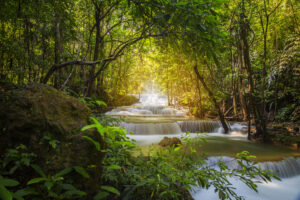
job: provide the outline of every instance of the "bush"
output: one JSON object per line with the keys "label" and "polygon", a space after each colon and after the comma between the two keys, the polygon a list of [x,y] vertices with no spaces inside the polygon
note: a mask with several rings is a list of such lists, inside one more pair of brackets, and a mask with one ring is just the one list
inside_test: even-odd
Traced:
{"label": "bush", "polygon": [[[220,199],[242,199],[242,197],[238,196],[227,179],[227,177],[237,177],[253,190],[257,191],[256,183],[260,180],[269,181],[275,176],[269,171],[262,170],[257,167],[255,162],[250,161],[251,156],[246,151],[237,155],[237,161],[240,166],[240,169],[230,169],[221,161],[218,163],[220,170],[217,170],[211,167],[201,158],[196,159],[193,155],[197,151],[191,146],[192,139],[187,136],[180,139],[186,144],[171,147],[154,152],[145,156],[141,154],[135,157],[132,153],[136,148],[133,142],[129,140],[124,129],[117,127],[104,127],[93,117],[94,124],[88,126],[83,129],[92,128],[96,128],[107,144],[98,150],[107,152],[103,164],[103,172],[102,181],[105,187],[110,187],[110,190],[101,189],[98,194],[99,199],[119,199],[120,196],[124,199],[186,199],[188,190],[193,186],[199,186],[206,189],[212,186],[214,186],[219,194]],[[260,179],[254,178],[260,177]]]}
{"label": "bush", "polygon": [[[72,166],[65,168],[62,165],[62,170],[46,174],[43,169],[36,164],[36,155],[28,152],[26,146],[21,145],[13,149],[9,149],[5,155],[0,161],[0,199],[4,200],[19,199],[98,199],[129,199],[133,200],[138,199],[191,199],[188,192],[192,186],[196,186],[204,188],[215,187],[215,191],[219,194],[220,199],[242,199],[242,197],[238,196],[227,179],[227,177],[237,177],[242,181],[250,188],[257,191],[256,183],[260,180],[266,182],[271,180],[274,176],[269,170],[262,170],[257,167],[255,162],[250,161],[251,156],[246,151],[237,155],[237,162],[241,167],[237,169],[229,169],[226,164],[220,161],[218,163],[218,170],[208,165],[203,158],[196,156],[196,152],[192,145],[192,140],[187,133],[181,140],[183,144],[163,149],[149,153],[146,157],[142,154],[134,156],[132,152],[137,150],[133,141],[128,138],[125,130],[119,127],[106,125],[117,122],[101,115],[100,122],[95,118],[91,118],[93,123],[82,128],[82,132],[88,129],[96,129],[98,134],[93,136],[85,134],[81,136],[94,146],[97,151],[106,154],[103,162],[99,161],[84,168],[80,166]],[[95,167],[101,165],[102,173],[101,179],[95,179],[88,174],[90,169]],[[93,193],[90,193],[90,188],[85,187],[89,182],[93,182],[96,189]]]}
{"label": "bush", "polygon": [[295,104],[289,104],[291,105],[287,105],[286,107],[281,108],[278,112],[278,113],[275,118],[278,121],[288,121],[293,120],[293,116],[292,114],[295,109],[296,105],[295,107]]}

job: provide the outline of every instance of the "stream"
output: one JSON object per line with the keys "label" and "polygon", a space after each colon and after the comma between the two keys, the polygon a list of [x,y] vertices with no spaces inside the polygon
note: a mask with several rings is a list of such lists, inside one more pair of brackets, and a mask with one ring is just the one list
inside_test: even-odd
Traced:
{"label": "stream", "polygon": [[[186,132],[190,132],[190,137],[198,137],[196,133],[205,134],[208,143],[203,146],[204,151],[209,153],[214,156],[209,157],[207,162],[212,165],[221,159],[231,168],[238,167],[232,156],[241,151],[246,150],[252,154],[257,155],[260,167],[264,169],[270,169],[274,170],[275,174],[281,178],[281,181],[274,180],[268,183],[258,183],[258,193],[249,189],[246,185],[237,179],[229,178],[238,195],[243,196],[246,200],[300,200],[300,159],[295,156],[300,156],[300,152],[281,147],[270,145],[258,144],[247,141],[246,126],[236,123],[230,123],[230,134],[224,134],[220,122],[215,120],[198,120],[186,115],[187,111],[168,106],[168,100],[166,96],[152,91],[151,93],[145,93],[140,96],[140,102],[131,106],[118,107],[106,113],[106,115],[122,119],[120,126],[125,128],[129,132],[133,132],[127,136],[136,141],[137,145],[144,146],[156,144],[166,136],[171,137],[182,137]],[[194,188],[190,192],[194,199],[199,200],[210,200],[219,199],[218,194],[214,192],[214,187],[208,189]]]}

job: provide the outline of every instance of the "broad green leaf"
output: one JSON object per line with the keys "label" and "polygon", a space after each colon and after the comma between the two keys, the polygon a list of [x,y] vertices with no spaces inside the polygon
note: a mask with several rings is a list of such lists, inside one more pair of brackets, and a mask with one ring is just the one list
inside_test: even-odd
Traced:
{"label": "broad green leaf", "polygon": [[62,186],[63,189],[66,190],[76,190],[76,188],[71,184],[67,184],[63,183]]}
{"label": "broad green leaf", "polygon": [[84,131],[91,128],[96,128],[96,124],[90,124],[92,125],[87,125],[82,128],[81,131]]}
{"label": "broad green leaf", "polygon": [[46,187],[48,191],[50,191],[54,184],[53,183],[53,182],[46,181],[44,184]]}
{"label": "broad green leaf", "polygon": [[115,188],[111,186],[101,186],[101,189],[104,190],[105,190],[114,194],[120,195],[120,192]]}
{"label": "broad green leaf", "polygon": [[174,149],[175,152],[181,149],[181,146],[179,146]]}
{"label": "broad green leaf", "polygon": [[48,179],[44,177],[37,177],[39,178],[34,178],[27,182],[27,186],[28,185],[41,182],[43,181],[47,181]]}
{"label": "broad green leaf", "polygon": [[84,138],[93,143],[98,151],[100,151],[101,150],[100,145],[101,144],[90,137],[88,136],[81,136]]}
{"label": "broad green leaf", "polygon": [[100,200],[104,199],[109,196],[109,193],[108,193],[104,191],[100,191],[94,196],[94,200]]}
{"label": "broad green leaf", "polygon": [[0,179],[0,185],[6,187],[13,187],[19,185],[19,182],[13,179],[1,178]]}
{"label": "broad green leaf", "polygon": [[14,194],[12,194],[13,198],[17,200],[23,200],[25,199],[21,196]]}
{"label": "broad green leaf", "polygon": [[22,189],[21,189],[15,192],[15,194],[22,197],[25,196],[30,195],[34,195],[38,193],[32,188],[24,188]]}
{"label": "broad green leaf", "polygon": [[65,175],[70,173],[72,170],[72,169],[73,168],[70,167],[66,168],[62,170],[56,174],[55,175],[54,177],[57,178],[57,177],[61,177]]}
{"label": "broad green leaf", "polygon": [[103,101],[97,100],[96,103],[98,106],[103,106],[107,107],[107,104]]}
{"label": "broad green leaf", "polygon": [[89,118],[95,123],[93,124],[95,124],[98,131],[103,137],[105,130],[105,129],[98,121],[96,118],[92,117]]}
{"label": "broad green leaf", "polygon": [[39,175],[43,176],[41,177],[46,177],[46,175],[43,171],[38,165],[32,164],[31,166],[38,174],[39,172]]}
{"label": "broad green leaf", "polygon": [[73,168],[74,168],[76,172],[83,176],[85,178],[89,178],[90,177],[86,170],[82,167],[78,166],[74,166]]}
{"label": "broad green leaf", "polygon": [[121,169],[121,167],[117,165],[111,165],[106,168],[110,170],[117,169]]}
{"label": "broad green leaf", "polygon": [[4,187],[0,185],[0,198],[3,200],[12,200],[12,196],[10,192]]}

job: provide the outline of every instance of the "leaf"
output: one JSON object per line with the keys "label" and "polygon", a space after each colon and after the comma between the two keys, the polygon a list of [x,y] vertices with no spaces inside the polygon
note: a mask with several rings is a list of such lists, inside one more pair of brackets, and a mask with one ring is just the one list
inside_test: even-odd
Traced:
{"label": "leaf", "polygon": [[107,167],[108,170],[117,169],[121,169],[121,167],[117,165],[111,165]]}
{"label": "leaf", "polygon": [[120,195],[120,192],[115,188],[111,186],[101,186],[101,190],[102,189],[115,194]]}
{"label": "leaf", "polygon": [[[69,196],[67,197],[72,197],[76,195],[76,196],[80,196],[81,197],[86,195],[86,193],[82,191],[75,189],[77,190],[70,190],[65,192],[64,195]],[[74,199],[73,197],[72,199]]]}
{"label": "leaf", "polygon": [[31,165],[34,170],[38,173],[39,173],[39,175],[43,176],[41,177],[46,177],[46,175],[43,171],[38,165],[33,164]]}
{"label": "leaf", "polygon": [[181,149],[181,146],[179,146],[174,149],[175,152]]}
{"label": "leaf", "polygon": [[90,177],[86,170],[82,167],[78,166],[74,166],[73,168],[74,168],[76,172],[83,176],[85,178],[89,178]]}
{"label": "leaf", "polygon": [[56,140],[50,140],[49,143],[54,150],[57,146],[58,141]]}
{"label": "leaf", "polygon": [[9,187],[13,187],[19,185],[19,182],[13,179],[1,178],[0,181],[0,185],[2,186]]}
{"label": "leaf", "polygon": [[39,178],[34,178],[27,182],[27,186],[28,185],[40,182],[45,181],[49,180],[48,179],[44,177],[37,177]]}
{"label": "leaf", "polygon": [[52,183],[54,182],[51,182],[47,181],[47,183],[46,181],[44,185],[46,186],[46,187],[48,191],[50,191],[54,184]]}
{"label": "leaf", "polygon": [[34,195],[38,193],[34,190],[35,189],[28,187],[30,188],[24,188],[19,190],[15,192],[15,195],[23,197],[24,196],[30,195]]}
{"label": "leaf", "polygon": [[5,187],[1,186],[0,187],[0,198],[3,200],[12,200],[12,195],[11,194]]}
{"label": "leaf", "polygon": [[107,104],[103,101],[98,100],[96,101],[95,101],[98,106],[103,106],[107,107]]}
{"label": "leaf", "polygon": [[84,131],[91,128],[96,128],[96,124],[90,124],[92,125],[87,125],[82,128],[81,131]]}
{"label": "leaf", "polygon": [[104,199],[109,196],[109,193],[108,193],[104,191],[100,191],[94,196],[94,200],[99,200]]}
{"label": "leaf", "polygon": [[68,174],[73,170],[71,169],[73,168],[70,167],[66,168],[62,170],[53,176],[55,177],[55,178],[64,176],[64,175]]}
{"label": "leaf", "polygon": [[64,184],[61,184],[63,189],[66,190],[77,190],[72,184],[68,184],[62,183]]}
{"label": "leaf", "polygon": [[84,138],[93,143],[98,151],[100,151],[100,143],[91,138],[92,137],[86,136],[81,136]]}
{"label": "leaf", "polygon": [[12,194],[13,198],[17,200],[23,200],[25,199],[21,196],[14,194]]}

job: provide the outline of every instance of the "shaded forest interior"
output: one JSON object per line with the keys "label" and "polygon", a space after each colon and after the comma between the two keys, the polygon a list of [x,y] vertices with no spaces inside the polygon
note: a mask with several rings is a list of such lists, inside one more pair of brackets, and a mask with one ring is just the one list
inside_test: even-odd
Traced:
{"label": "shaded forest interior", "polygon": [[[72,1],[68,0],[5,0],[0,2],[0,92],[4,92],[1,101],[4,109],[8,100],[17,104],[19,91],[5,93],[12,88],[30,88],[24,101],[24,107],[35,104],[31,97],[36,97],[32,91],[40,91],[37,95],[44,96],[39,100],[56,104],[69,104],[70,110],[77,108],[79,113],[66,114],[64,108],[59,108],[55,111],[65,114],[70,123],[58,124],[57,134],[63,129],[70,134],[64,138],[68,143],[81,140],[71,136],[71,131],[67,127],[73,127],[75,121],[83,127],[87,124],[87,120],[80,121],[77,116],[87,118],[90,113],[68,97],[60,101],[58,97],[61,93],[78,98],[96,114],[102,113],[118,106],[129,106],[138,101],[138,96],[155,82],[159,87],[159,92],[167,95],[169,106],[186,108],[189,115],[199,119],[220,119],[225,133],[229,132],[228,121],[239,121],[249,124],[248,137],[258,141],[286,143],[287,135],[274,137],[273,128],[281,128],[280,123],[288,123],[295,133],[289,143],[300,143],[299,135],[300,118],[300,3],[296,0],[232,0],[76,0]],[[82,161],[90,166],[93,158],[100,157],[100,165],[88,172],[94,175],[88,185],[92,186],[96,181],[100,184],[88,189],[88,199],[95,195],[102,182],[102,162],[114,162],[114,160],[104,160],[105,152],[109,152],[109,145],[115,146],[114,138],[103,139],[106,132],[114,131],[92,120],[101,134],[97,135],[98,143],[93,143],[98,151],[89,159]],[[50,115],[46,115],[51,127],[54,123],[52,111],[41,105],[40,112],[49,111]],[[0,118],[3,133],[10,130],[4,114]],[[87,176],[85,170],[76,167],[69,169],[68,174],[77,172],[84,177]],[[121,194],[114,188],[103,188],[115,199]],[[2,141],[0,150],[7,148],[5,143],[19,139],[15,137]],[[57,145],[49,134],[43,137],[45,141],[52,141],[52,147]],[[42,125],[30,124],[43,130],[48,122]],[[122,142],[126,134],[118,129]],[[125,165],[117,168],[126,174]],[[87,140],[93,141],[91,132]],[[39,181],[51,182],[40,173],[45,179]],[[75,146],[71,151],[80,152]],[[250,129],[250,125],[255,126],[255,131]],[[108,124],[108,120],[104,119],[103,124]],[[40,147],[32,147],[36,152]],[[2,187],[0,174],[0,194]],[[29,144],[34,138],[28,138]],[[55,95],[51,100],[50,93]],[[121,185],[114,186],[120,189]],[[72,155],[70,159],[77,158]],[[225,198],[226,194],[220,194]]]}

